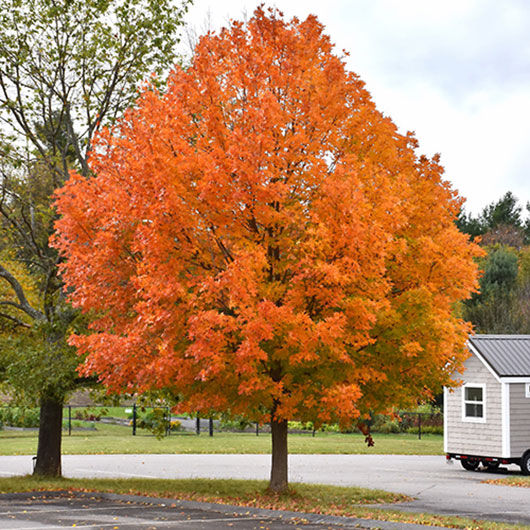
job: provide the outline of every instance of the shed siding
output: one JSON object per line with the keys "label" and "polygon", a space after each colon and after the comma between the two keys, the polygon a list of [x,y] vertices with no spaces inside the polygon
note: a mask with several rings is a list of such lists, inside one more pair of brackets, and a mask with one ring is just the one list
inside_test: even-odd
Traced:
{"label": "shed siding", "polygon": [[445,408],[445,412],[447,416],[446,443],[447,452],[483,456],[502,456],[502,412],[501,385],[484,365],[476,356],[472,355],[465,362],[465,371],[463,377],[465,383],[484,384],[486,389],[486,423],[480,423],[466,422],[462,421],[462,388],[457,388],[452,392],[447,393]]}
{"label": "shed siding", "polygon": [[520,457],[528,449],[530,449],[530,398],[525,397],[525,383],[512,383],[510,386],[510,427],[511,435],[510,444],[512,457]]}

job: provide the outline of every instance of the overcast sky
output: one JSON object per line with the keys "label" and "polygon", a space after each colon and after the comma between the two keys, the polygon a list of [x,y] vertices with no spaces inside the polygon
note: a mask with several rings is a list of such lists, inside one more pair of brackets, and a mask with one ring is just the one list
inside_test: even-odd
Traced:
{"label": "overcast sky", "polygon": [[[304,18],[311,13],[317,15],[340,53],[342,49],[349,51],[348,67],[364,80],[379,110],[393,119],[402,132],[414,130],[420,143],[419,152],[429,155],[439,152],[446,170],[445,176],[466,200],[466,211],[476,213],[510,189],[524,205],[530,198],[530,0],[277,0],[264,5],[278,7],[286,16]],[[260,1],[246,0],[194,0],[186,21],[200,32],[209,16],[214,30],[226,24],[229,19],[242,19],[245,12],[250,16]]]}

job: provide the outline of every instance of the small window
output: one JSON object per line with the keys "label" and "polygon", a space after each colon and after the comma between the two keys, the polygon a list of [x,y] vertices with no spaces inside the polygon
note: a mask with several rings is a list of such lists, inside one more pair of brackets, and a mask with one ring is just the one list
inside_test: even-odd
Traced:
{"label": "small window", "polygon": [[463,421],[476,422],[485,422],[485,385],[468,384],[463,387]]}
{"label": "small window", "polygon": [[530,398],[530,384],[528,383],[526,383],[525,386],[525,394],[526,398]]}

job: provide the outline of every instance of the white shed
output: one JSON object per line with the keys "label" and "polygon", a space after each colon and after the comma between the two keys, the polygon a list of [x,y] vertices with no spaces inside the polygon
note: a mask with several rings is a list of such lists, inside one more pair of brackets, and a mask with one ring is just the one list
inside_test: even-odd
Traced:
{"label": "white shed", "polygon": [[491,469],[498,467],[500,463],[507,464],[512,463],[520,465],[524,474],[530,474],[530,335],[476,335],[469,338],[468,345],[471,355],[466,361],[462,386],[453,390],[445,389],[444,396],[444,449],[448,460],[457,458],[465,469],[476,470],[480,464]]}

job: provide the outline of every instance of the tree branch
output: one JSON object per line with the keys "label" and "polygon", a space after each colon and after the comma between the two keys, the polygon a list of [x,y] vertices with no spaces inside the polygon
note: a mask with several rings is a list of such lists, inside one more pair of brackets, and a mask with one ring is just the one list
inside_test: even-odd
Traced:
{"label": "tree branch", "polygon": [[10,315],[0,312],[0,318],[4,318],[11,321],[16,325],[21,326],[27,328],[31,328],[31,325],[28,324]]}
{"label": "tree branch", "polygon": [[6,269],[0,264],[0,278],[4,278],[8,282],[15,293],[19,301],[19,308],[35,320],[45,320],[45,315],[41,312],[33,308],[29,303],[25,296],[24,291],[21,285],[15,277]]}

